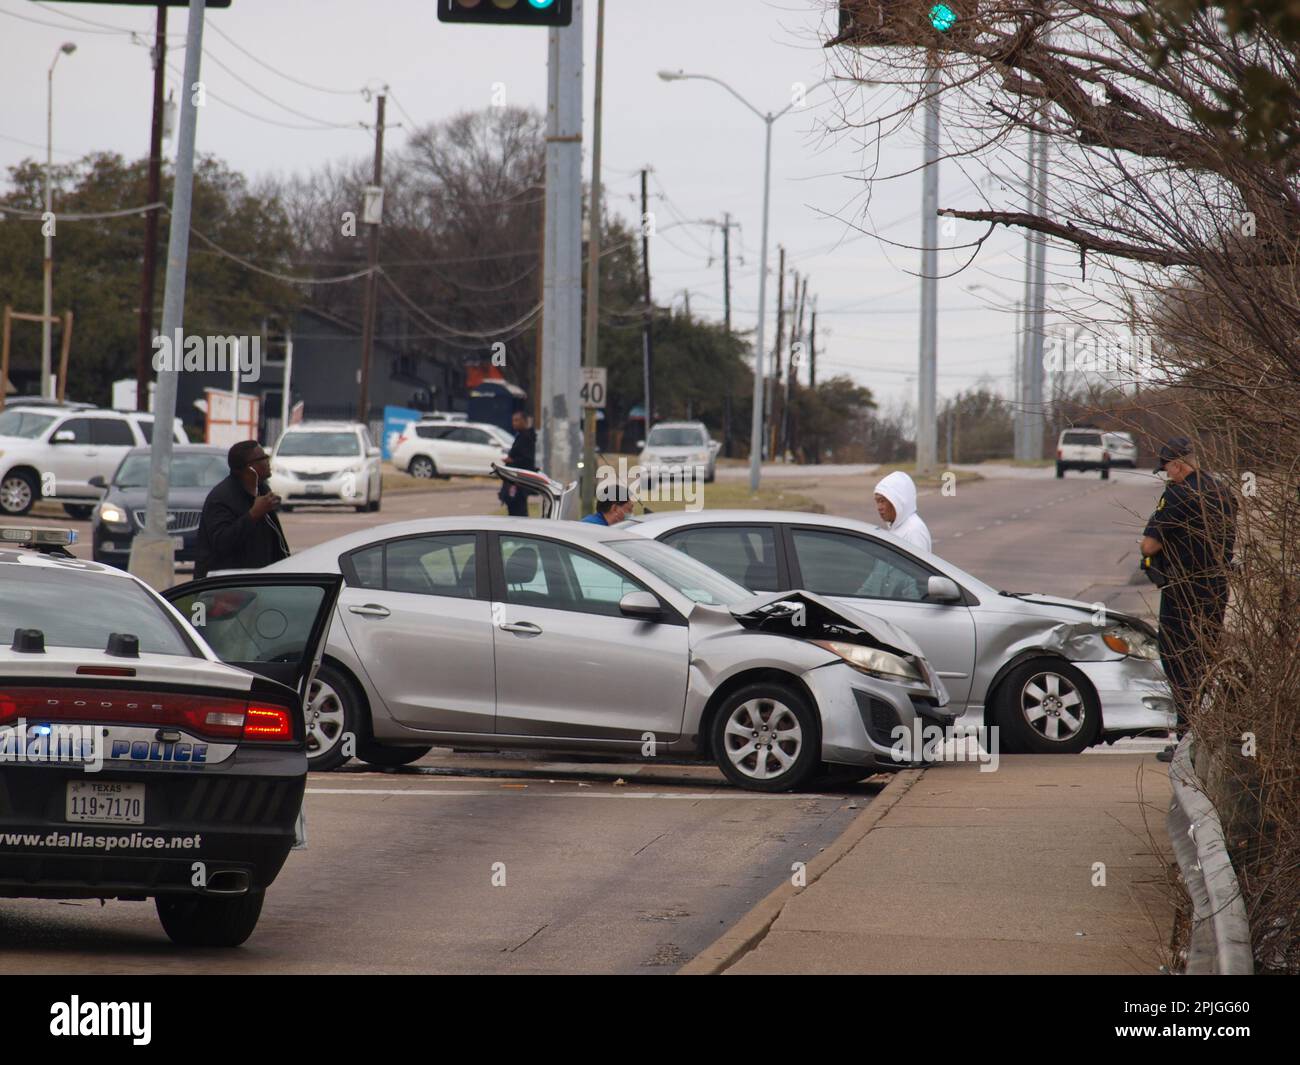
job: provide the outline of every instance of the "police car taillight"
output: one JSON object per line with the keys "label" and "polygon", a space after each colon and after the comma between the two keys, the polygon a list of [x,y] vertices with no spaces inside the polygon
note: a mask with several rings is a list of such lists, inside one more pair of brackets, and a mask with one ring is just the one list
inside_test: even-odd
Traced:
{"label": "police car taillight", "polygon": [[248,705],[243,725],[243,738],[247,740],[270,742],[287,742],[293,740],[292,719],[288,710],[282,707]]}

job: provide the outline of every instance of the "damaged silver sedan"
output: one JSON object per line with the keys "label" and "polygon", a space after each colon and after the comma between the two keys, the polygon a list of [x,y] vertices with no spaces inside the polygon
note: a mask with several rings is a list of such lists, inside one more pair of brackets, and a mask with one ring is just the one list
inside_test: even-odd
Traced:
{"label": "damaged silver sedan", "polygon": [[625,531],[588,524],[481,517],[430,519],[371,528],[309,549],[266,570],[341,573],[345,582],[309,708],[310,762],[327,769],[353,755],[377,765],[413,762],[436,744],[466,748],[604,752],[637,759],[659,757],[712,759],[733,784],[759,791],[787,791],[827,774],[840,778],[913,764],[919,755],[906,736],[951,725],[955,716],[943,684],[913,639],[889,622],[805,592],[756,595],[677,550]]}

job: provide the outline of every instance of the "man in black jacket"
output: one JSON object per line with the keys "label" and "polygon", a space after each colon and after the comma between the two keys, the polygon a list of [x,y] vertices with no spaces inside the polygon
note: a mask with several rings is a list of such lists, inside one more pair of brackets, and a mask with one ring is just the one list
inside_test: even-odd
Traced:
{"label": "man in black jacket", "polygon": [[270,492],[266,480],[270,473],[270,458],[258,442],[250,440],[234,444],[228,452],[229,476],[214,486],[205,500],[199,527],[195,579],[203,578],[212,570],[261,568],[288,556],[290,552],[275,511],[281,499]]}
{"label": "man in black jacket", "polygon": [[[505,464],[509,466],[533,471],[537,470],[536,459],[536,431],[530,425],[531,419],[522,411],[515,411],[512,417],[512,428],[516,434]],[[528,517],[528,491],[521,486],[503,483],[498,498],[506,504],[508,515]]]}

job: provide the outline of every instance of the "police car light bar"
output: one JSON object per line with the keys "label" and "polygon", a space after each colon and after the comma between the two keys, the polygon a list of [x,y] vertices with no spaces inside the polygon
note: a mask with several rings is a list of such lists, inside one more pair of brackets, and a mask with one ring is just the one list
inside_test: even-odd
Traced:
{"label": "police car light bar", "polygon": [[76,530],[63,528],[42,528],[7,526],[0,526],[0,542],[21,544],[33,546],[69,546],[77,541]]}

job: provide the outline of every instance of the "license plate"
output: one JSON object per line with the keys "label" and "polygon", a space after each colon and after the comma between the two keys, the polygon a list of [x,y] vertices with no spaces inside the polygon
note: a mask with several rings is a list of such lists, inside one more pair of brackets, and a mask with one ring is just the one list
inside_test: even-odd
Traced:
{"label": "license plate", "polygon": [[65,819],[69,822],[109,824],[143,824],[145,808],[145,785],[141,783],[120,783],[76,780],[67,782]]}
{"label": "license plate", "polygon": [[173,536],[172,541],[175,549],[179,551],[184,549],[185,545],[185,538],[182,536]]}
{"label": "license plate", "polygon": [[319,484],[306,484],[306,490],[307,494],[322,494],[323,490],[323,486]]}

